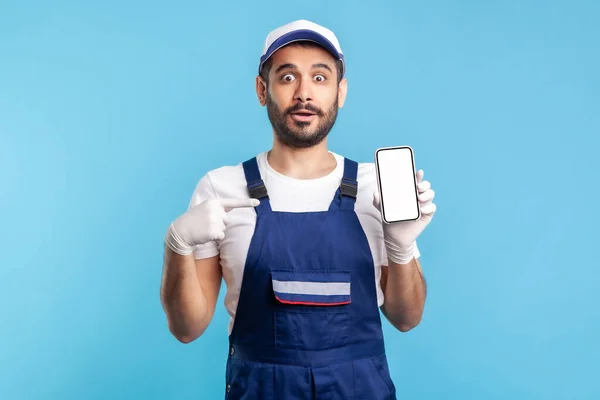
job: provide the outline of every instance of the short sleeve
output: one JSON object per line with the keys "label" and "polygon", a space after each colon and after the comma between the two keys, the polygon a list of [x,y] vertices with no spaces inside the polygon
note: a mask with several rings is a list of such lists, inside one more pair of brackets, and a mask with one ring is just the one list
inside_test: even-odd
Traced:
{"label": "short sleeve", "polygon": [[[205,174],[200,180],[196,186],[189,204],[188,209],[190,209],[196,206],[206,200],[216,198],[216,194],[213,187],[209,174]],[[219,254],[219,250],[218,245],[214,240],[201,245],[196,245],[194,248],[194,255],[195,259],[203,259],[215,256]]]}

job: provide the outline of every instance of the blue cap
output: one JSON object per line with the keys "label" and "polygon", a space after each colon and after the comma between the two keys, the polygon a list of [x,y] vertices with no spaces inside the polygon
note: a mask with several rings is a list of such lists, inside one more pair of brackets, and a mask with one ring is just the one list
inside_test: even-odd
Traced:
{"label": "blue cap", "polygon": [[344,56],[337,38],[335,34],[330,30],[313,22],[305,20],[297,20],[279,27],[270,32],[266,38],[262,54],[260,58],[259,73],[261,72],[263,64],[278,50],[288,44],[298,41],[311,41],[317,43],[332,54],[335,59],[342,61],[342,77],[345,73],[345,68]]}

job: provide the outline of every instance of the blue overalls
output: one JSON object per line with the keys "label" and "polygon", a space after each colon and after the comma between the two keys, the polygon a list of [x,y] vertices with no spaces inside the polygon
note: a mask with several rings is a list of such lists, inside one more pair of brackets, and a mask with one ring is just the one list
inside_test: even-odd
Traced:
{"label": "blue overalls", "polygon": [[369,400],[396,399],[396,389],[390,377],[385,352],[376,292],[373,259],[367,239],[354,210],[357,188],[357,163],[348,159],[344,160],[344,177],[327,211],[298,213],[272,211],[265,185],[261,178],[256,157],[242,163],[250,196],[262,200],[256,208],[257,216],[255,229],[248,252],[233,329],[229,338],[230,345],[226,369],[226,399],[278,400],[299,399],[307,400],[336,399]]}

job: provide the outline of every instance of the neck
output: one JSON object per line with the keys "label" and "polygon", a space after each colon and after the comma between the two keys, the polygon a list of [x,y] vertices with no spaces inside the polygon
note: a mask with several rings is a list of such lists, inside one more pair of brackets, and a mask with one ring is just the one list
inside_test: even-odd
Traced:
{"label": "neck", "polygon": [[330,173],[336,168],[337,162],[334,157],[330,154],[325,140],[318,145],[310,148],[299,149],[287,147],[275,139],[272,149],[268,153],[268,161],[271,167],[279,173],[295,179],[316,179],[324,176]]}

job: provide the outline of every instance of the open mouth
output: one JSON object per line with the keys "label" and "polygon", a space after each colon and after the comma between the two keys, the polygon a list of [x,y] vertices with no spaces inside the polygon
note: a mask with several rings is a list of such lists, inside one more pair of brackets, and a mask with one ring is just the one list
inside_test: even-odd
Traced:
{"label": "open mouth", "polygon": [[316,116],[316,114],[310,111],[303,110],[301,111],[291,113],[292,118],[298,121],[309,121],[313,120]]}

